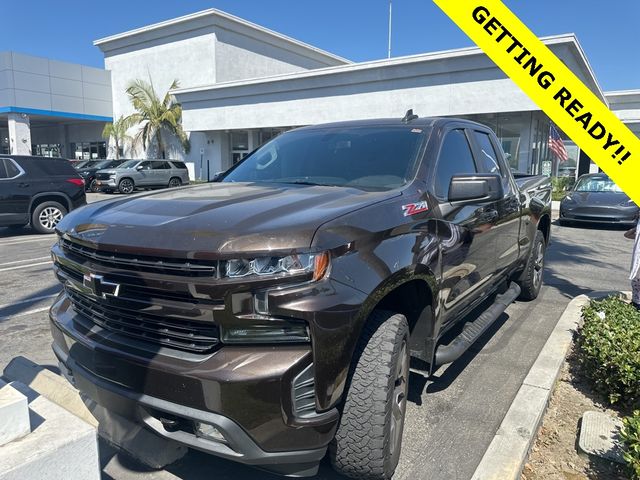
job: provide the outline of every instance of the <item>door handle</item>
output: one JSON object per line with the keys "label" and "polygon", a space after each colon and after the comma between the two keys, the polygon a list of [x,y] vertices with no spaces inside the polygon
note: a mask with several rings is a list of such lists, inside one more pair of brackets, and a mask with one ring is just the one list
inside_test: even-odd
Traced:
{"label": "door handle", "polygon": [[26,188],[30,186],[30,184],[22,182],[18,184],[18,187],[21,188]]}

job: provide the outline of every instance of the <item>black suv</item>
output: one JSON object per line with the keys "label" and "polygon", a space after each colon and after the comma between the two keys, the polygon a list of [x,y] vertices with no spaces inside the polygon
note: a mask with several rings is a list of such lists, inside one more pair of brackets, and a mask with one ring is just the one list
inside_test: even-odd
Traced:
{"label": "black suv", "polygon": [[86,204],[86,197],[84,189],[84,182],[68,160],[60,158],[54,158],[30,156],[0,155],[0,226],[21,227],[30,224],[38,233],[53,233],[55,227],[67,212]]}
{"label": "black suv", "polygon": [[90,163],[75,167],[79,174],[84,179],[86,190],[92,192],[98,192],[98,187],[96,177],[96,173],[100,170],[105,169],[116,168],[129,159],[110,159],[108,160],[103,160]]}

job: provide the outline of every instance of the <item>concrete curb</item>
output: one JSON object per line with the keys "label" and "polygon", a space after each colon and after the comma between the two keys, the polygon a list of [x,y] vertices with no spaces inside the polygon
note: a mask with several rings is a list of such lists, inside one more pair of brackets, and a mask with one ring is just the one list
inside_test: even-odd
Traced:
{"label": "concrete curb", "polygon": [[629,299],[629,294],[617,292],[595,292],[589,297],[582,295],[575,298],[569,303],[557,324],[523,382],[492,441],[485,453],[472,477],[473,480],[520,480],[522,469],[531,448],[567,354],[573,341],[573,335],[581,322],[581,309],[593,298],[602,298],[613,294],[618,295],[625,299]]}
{"label": "concrete curb", "polygon": [[48,370],[24,357],[16,357],[8,364],[3,373],[4,378],[22,383],[60,407],[83,420],[97,430],[99,436],[111,444],[125,451],[133,458],[154,469],[160,469],[178,460],[186,455],[188,449],[183,445],[155,434],[117,414],[109,412],[91,401],[82,397],[78,391],[64,378]]}

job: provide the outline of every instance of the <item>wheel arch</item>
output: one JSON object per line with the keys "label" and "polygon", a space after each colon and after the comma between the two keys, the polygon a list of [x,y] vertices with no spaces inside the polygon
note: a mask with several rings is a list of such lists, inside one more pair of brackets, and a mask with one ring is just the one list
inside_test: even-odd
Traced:
{"label": "wheel arch", "polygon": [[540,218],[538,222],[537,229],[538,230],[542,231],[545,239],[545,243],[548,245],[550,243],[551,227],[551,219],[549,215],[545,214]]}
{"label": "wheel arch", "polygon": [[39,193],[33,196],[30,202],[29,207],[29,218],[30,220],[35,209],[39,205],[43,203],[48,201],[52,201],[60,203],[66,208],[68,212],[72,210],[72,202],[68,195],[62,192],[42,192],[44,193]]}

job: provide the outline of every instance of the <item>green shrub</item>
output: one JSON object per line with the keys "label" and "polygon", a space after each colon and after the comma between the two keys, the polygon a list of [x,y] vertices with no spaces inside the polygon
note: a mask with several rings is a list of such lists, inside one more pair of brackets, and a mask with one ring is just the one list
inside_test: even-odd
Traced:
{"label": "green shrub", "polygon": [[640,480],[640,410],[633,412],[633,415],[628,417],[623,420],[624,424],[621,434],[621,437],[625,446],[624,458],[629,468],[631,477],[632,480]]}
{"label": "green shrub", "polygon": [[552,183],[552,200],[559,201],[563,199],[566,195],[567,190],[569,190],[575,181],[572,177],[552,177],[551,181]]}
{"label": "green shrub", "polygon": [[595,389],[606,396],[611,404],[619,403],[634,408],[640,407],[640,313],[632,306],[617,298],[611,297],[600,301],[593,301],[583,309],[584,324],[580,330],[577,343],[579,361],[583,365],[585,373],[592,381]]}

